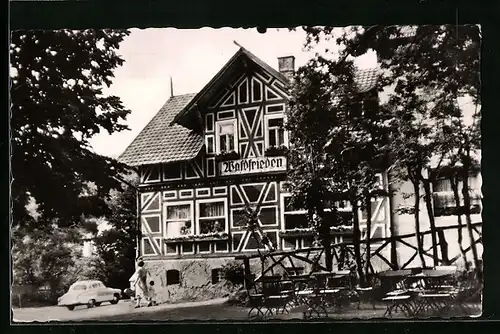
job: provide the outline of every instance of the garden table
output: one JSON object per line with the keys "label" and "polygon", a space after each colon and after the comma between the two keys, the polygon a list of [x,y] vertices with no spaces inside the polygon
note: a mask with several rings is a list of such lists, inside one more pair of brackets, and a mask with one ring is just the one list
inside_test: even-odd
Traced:
{"label": "garden table", "polygon": [[406,277],[407,285],[411,287],[410,290],[417,293],[417,298],[414,298],[413,304],[414,316],[429,310],[439,313],[450,307],[453,302],[456,289],[454,285],[444,285],[443,283],[453,275],[453,271],[428,270],[426,269],[420,273]]}
{"label": "garden table", "polygon": [[421,274],[423,277],[422,279],[425,285],[425,289],[440,289],[438,290],[453,288],[453,285],[445,285],[446,281],[448,281],[452,278],[456,271],[444,270],[423,270]]}
{"label": "garden table", "polygon": [[400,293],[407,291],[407,287],[405,283],[405,279],[412,274],[412,269],[405,269],[403,270],[391,270],[379,273],[378,278],[380,282],[383,293],[389,295],[389,294]]}
{"label": "garden table", "polygon": [[310,303],[316,314],[319,308],[328,316],[327,306],[335,306],[339,311],[341,304],[338,297],[340,293],[349,289],[350,281],[346,281],[349,277],[350,271],[340,271],[333,272],[324,271],[320,272],[315,272],[311,274],[311,277],[316,280],[315,285],[313,288],[314,296],[310,297]]}

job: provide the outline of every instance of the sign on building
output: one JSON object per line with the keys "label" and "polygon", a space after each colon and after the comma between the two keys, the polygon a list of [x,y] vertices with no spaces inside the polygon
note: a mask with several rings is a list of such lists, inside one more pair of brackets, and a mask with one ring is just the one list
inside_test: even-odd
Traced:
{"label": "sign on building", "polygon": [[285,157],[255,157],[257,158],[252,158],[220,162],[219,168],[221,176],[238,175],[242,174],[259,173],[286,171],[287,166]]}

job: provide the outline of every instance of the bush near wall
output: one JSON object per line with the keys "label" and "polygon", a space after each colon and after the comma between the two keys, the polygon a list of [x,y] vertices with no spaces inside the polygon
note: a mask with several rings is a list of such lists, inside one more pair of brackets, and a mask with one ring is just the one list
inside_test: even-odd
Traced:
{"label": "bush near wall", "polygon": [[236,286],[245,284],[244,283],[245,278],[244,273],[244,269],[242,264],[240,263],[235,262],[231,262],[221,267],[225,279],[229,282]]}

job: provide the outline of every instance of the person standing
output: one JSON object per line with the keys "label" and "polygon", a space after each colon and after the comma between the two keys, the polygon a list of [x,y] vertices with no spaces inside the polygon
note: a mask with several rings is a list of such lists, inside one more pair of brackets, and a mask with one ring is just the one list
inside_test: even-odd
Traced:
{"label": "person standing", "polygon": [[148,300],[148,296],[147,275],[147,271],[144,267],[144,261],[140,260],[135,274],[136,278],[135,285],[135,295],[136,303],[135,308],[139,308],[141,305],[141,300]]}
{"label": "person standing", "polygon": [[156,294],[154,288],[154,282],[152,279],[149,283],[148,290],[148,307],[156,305]]}

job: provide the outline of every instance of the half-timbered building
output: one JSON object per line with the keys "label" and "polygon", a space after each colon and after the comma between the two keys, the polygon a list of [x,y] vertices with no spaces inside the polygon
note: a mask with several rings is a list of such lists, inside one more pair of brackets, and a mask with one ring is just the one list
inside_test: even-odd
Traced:
{"label": "half-timbered building", "polygon": [[[159,301],[186,298],[208,298],[223,295],[226,290],[221,280],[221,270],[223,266],[234,261],[235,255],[255,252],[269,247],[260,242],[262,232],[266,234],[273,247],[279,250],[291,250],[313,246],[313,232],[307,228],[306,211],[289,204],[290,195],[283,188],[288,166],[286,154],[288,135],[283,127],[289,94],[288,86],[294,73],[294,57],[279,58],[277,71],[245,49],[241,48],[199,93],[171,96],[120,157],[120,161],[137,168],[140,174],[139,221],[142,236],[139,243],[139,254],[144,260],[149,273],[156,284]],[[387,197],[375,198],[372,207],[372,228],[369,232],[372,237],[386,237],[389,233],[390,204]],[[370,94],[378,77],[375,69],[358,72],[356,80],[360,91]],[[244,212],[246,205],[259,206],[257,234],[249,232]],[[351,233],[348,223],[333,230],[334,240],[340,241]],[[359,211],[362,235],[367,233],[365,226],[366,213]],[[380,186],[387,189],[387,176],[380,174]]]}

